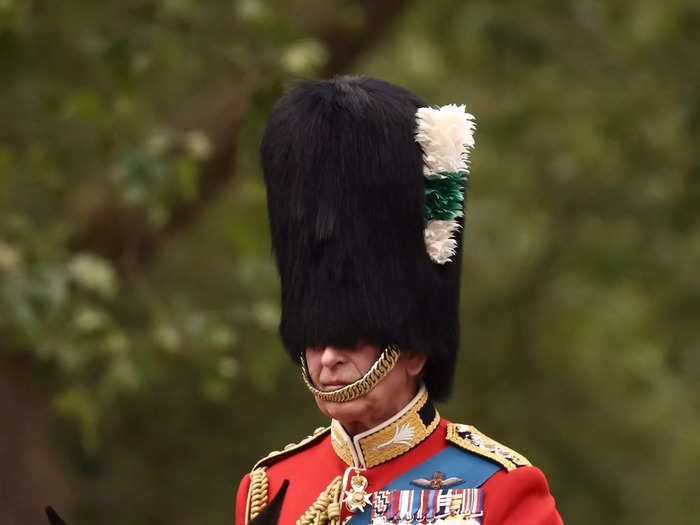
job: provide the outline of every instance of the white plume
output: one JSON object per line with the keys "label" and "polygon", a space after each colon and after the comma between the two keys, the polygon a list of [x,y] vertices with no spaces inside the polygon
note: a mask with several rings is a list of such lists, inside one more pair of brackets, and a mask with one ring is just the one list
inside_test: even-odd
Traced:
{"label": "white plume", "polygon": [[424,107],[419,108],[416,113],[417,127],[415,138],[423,150],[424,172],[425,177],[439,177],[439,172],[458,172],[467,170],[469,161],[469,149],[475,145],[473,136],[475,128],[474,115],[467,113],[464,105],[449,104],[438,108]]}
{"label": "white plume", "polygon": [[424,232],[425,243],[428,254],[433,261],[439,264],[444,264],[450,261],[456,252],[457,244],[456,239],[452,238],[452,234],[459,229],[460,225],[456,220],[432,220],[427,222]]}

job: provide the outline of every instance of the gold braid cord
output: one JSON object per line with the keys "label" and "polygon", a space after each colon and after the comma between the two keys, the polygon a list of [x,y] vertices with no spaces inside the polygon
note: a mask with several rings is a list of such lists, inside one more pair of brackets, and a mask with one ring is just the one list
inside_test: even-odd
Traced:
{"label": "gold braid cord", "polygon": [[324,401],[337,402],[347,402],[362,397],[372,390],[393,368],[398,360],[400,353],[398,345],[389,345],[384,349],[382,353],[369,370],[363,377],[352,383],[334,391],[323,391],[316,388],[313,384],[309,374],[307,365],[303,355],[300,357],[301,363],[302,376],[308,388],[315,396]]}
{"label": "gold braid cord", "polygon": [[250,475],[250,486],[248,496],[248,508],[246,512],[246,523],[256,517],[268,503],[268,493],[269,485],[265,467],[261,467],[253,470]]}
{"label": "gold braid cord", "polygon": [[341,509],[340,497],[342,494],[342,476],[337,476],[319,496],[317,499],[301,517],[296,521],[296,525],[338,525],[340,521]]}

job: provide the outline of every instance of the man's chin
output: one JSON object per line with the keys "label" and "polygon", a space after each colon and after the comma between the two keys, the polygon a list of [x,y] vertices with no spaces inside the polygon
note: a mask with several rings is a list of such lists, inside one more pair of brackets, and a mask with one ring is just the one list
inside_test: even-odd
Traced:
{"label": "man's chin", "polygon": [[330,418],[338,420],[342,424],[345,422],[355,421],[361,419],[362,415],[366,413],[367,407],[364,399],[361,398],[346,402],[334,402],[321,400],[315,396],[315,400],[321,412]]}

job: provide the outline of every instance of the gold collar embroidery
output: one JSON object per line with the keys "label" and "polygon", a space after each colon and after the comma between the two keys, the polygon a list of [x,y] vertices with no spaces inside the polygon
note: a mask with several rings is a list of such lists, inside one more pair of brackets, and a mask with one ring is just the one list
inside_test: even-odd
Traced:
{"label": "gold collar embroidery", "polygon": [[435,430],[441,418],[430,402],[425,386],[421,385],[419,391],[407,406],[391,418],[371,429],[351,437],[347,433],[338,421],[333,420],[331,424],[331,442],[336,453],[348,466],[360,468],[371,468],[405,453],[413,448],[427,438]]}

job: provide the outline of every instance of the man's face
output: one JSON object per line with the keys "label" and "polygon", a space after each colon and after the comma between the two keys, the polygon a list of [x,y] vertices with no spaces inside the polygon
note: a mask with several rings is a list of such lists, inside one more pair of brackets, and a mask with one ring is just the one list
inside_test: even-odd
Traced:
{"label": "man's face", "polygon": [[[329,417],[338,420],[351,435],[367,430],[381,423],[401,410],[417,394],[418,378],[425,362],[425,357],[403,353],[391,371],[376,387],[363,397],[343,403],[327,401],[315,398],[320,410]],[[378,347],[361,342],[356,348],[346,349],[329,346],[306,349],[306,360],[311,378],[315,386],[321,390],[332,391],[343,387],[359,379],[371,368],[381,351]]]}

